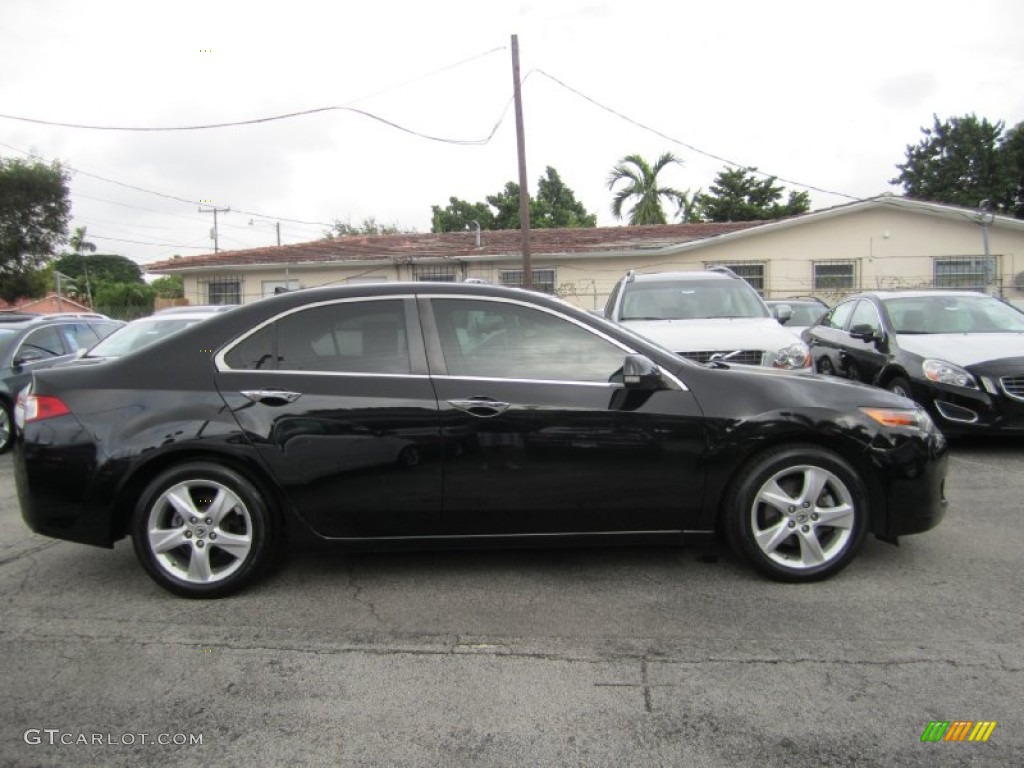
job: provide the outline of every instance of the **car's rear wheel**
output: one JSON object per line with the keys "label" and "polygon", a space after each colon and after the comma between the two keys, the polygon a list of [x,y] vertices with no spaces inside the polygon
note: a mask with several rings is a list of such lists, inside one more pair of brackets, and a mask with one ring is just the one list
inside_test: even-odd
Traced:
{"label": "car's rear wheel", "polygon": [[2,400],[0,400],[0,453],[3,453],[9,449],[13,443],[14,435],[14,422],[10,406]]}
{"label": "car's rear wheel", "polygon": [[833,575],[850,563],[863,542],[868,524],[868,493],[853,468],[837,454],[817,446],[801,445],[772,450],[754,459],[741,473],[725,501],[725,529],[732,547],[759,571],[777,580],[794,582],[818,580]]}
{"label": "car's rear wheel", "polygon": [[272,560],[276,528],[273,516],[255,485],[234,470],[208,463],[189,463],[174,467],[162,473],[149,484],[136,505],[132,525],[133,544],[138,558],[149,575],[162,587],[181,596],[197,598],[222,597],[238,590],[260,575]]}

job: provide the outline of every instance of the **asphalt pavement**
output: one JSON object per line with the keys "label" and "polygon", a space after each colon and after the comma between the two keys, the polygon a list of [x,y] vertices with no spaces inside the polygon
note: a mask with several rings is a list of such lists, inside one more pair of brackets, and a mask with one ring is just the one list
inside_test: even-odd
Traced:
{"label": "asphalt pavement", "polygon": [[[716,543],[688,548],[350,554],[322,551],[294,552],[279,571],[234,598],[206,602],[177,599],[156,587],[141,570],[127,540],[112,551],[40,538],[24,527],[15,496],[9,454],[0,457],[0,766],[205,766],[298,765],[349,766],[853,766],[1020,765],[1024,751],[1024,591],[1021,584],[1024,445],[1024,440],[954,444],[947,487],[951,508],[941,527],[892,546],[869,538],[859,558],[837,578],[799,587],[765,581]],[[995,722],[987,741],[921,741],[931,722]]]}

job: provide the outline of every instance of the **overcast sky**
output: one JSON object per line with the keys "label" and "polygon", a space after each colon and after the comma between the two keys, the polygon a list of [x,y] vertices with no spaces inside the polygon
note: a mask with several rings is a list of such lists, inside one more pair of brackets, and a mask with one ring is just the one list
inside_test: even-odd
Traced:
{"label": "overcast sky", "polygon": [[273,244],[278,220],[284,243],[317,239],[335,218],[358,226],[366,217],[428,233],[432,206],[453,196],[476,203],[517,177],[510,41],[519,38],[530,192],[547,165],[555,168],[601,225],[614,225],[606,176],[621,156],[638,153],[652,161],[669,150],[686,163],[665,173],[664,182],[681,189],[706,188],[728,161],[779,176],[788,189],[809,189],[815,210],[897,189],[889,184],[906,149],[933,120],[972,113],[1011,126],[1024,120],[1024,4],[1016,0],[860,2],[606,0],[368,0],[364,2],[136,0],[3,0],[0,15],[0,114],[64,123],[155,128],[241,121],[330,106],[356,108],[413,132],[404,132],[365,115],[337,110],[258,124],[208,130],[131,132],[58,127],[0,118],[0,155],[60,159],[72,171],[73,226],[85,226],[101,252],[122,254],[140,262],[212,251],[212,215],[198,213],[199,202],[233,210],[219,217],[221,250]]}

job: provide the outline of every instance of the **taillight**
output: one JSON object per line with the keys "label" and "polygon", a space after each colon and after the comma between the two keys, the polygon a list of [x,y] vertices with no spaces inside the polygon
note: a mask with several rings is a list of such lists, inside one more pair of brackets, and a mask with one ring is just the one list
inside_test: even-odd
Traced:
{"label": "taillight", "polygon": [[30,423],[69,414],[71,410],[58,398],[53,396],[37,395],[23,392],[19,396],[17,406],[20,416],[24,423]]}

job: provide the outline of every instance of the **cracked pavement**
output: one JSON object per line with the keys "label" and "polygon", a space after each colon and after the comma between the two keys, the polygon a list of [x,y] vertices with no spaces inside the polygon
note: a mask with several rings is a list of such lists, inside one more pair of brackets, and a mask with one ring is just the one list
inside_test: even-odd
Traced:
{"label": "cracked pavement", "polygon": [[[1024,739],[1020,501],[1024,494],[1024,442],[954,444],[947,489],[952,509],[939,529],[902,540],[899,549],[869,539],[857,561],[836,579],[798,587],[763,581],[722,547],[349,554],[319,549],[296,551],[277,572],[235,598],[205,602],[173,598],[148,581],[126,540],[111,551],[45,539],[29,533],[16,506],[9,454],[0,459],[0,765],[192,765],[615,766],[1018,765]],[[919,742],[929,720],[997,720],[987,744]],[[202,745],[60,744],[59,739],[98,734],[115,740],[133,734],[202,734]],[[26,729],[56,729],[59,743],[26,744]]]}

